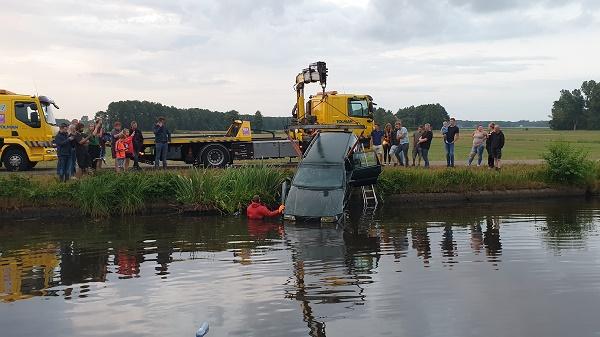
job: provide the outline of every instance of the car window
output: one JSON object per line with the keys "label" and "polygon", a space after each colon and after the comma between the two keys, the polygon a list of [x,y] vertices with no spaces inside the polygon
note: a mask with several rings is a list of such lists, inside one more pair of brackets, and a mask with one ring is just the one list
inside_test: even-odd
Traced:
{"label": "car window", "polygon": [[292,184],[296,186],[310,188],[343,188],[345,171],[343,165],[330,165],[326,166],[308,165],[303,165],[298,168]]}

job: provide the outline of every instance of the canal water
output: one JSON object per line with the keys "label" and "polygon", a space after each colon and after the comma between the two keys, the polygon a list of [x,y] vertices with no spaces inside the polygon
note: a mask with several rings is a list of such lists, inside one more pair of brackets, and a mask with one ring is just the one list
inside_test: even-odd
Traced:
{"label": "canal water", "polygon": [[14,221],[0,220],[0,336],[193,336],[204,320],[210,324],[209,336],[596,336],[600,334],[600,201],[566,200],[537,203],[478,204],[412,209],[389,206],[373,216],[363,215],[357,208],[347,226],[308,226],[263,222],[248,222],[241,218],[191,217],[172,215],[95,221],[52,218]]}

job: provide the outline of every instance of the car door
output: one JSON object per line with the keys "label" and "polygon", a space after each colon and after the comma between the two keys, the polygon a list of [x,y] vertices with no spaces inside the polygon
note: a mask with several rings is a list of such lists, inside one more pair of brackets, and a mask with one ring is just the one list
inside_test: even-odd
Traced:
{"label": "car door", "polygon": [[350,184],[355,187],[365,186],[370,185],[376,184],[378,177],[382,171],[382,167],[376,158],[371,158],[369,161],[369,157],[362,149],[358,149],[353,152],[351,160],[352,160],[352,172],[350,180]]}

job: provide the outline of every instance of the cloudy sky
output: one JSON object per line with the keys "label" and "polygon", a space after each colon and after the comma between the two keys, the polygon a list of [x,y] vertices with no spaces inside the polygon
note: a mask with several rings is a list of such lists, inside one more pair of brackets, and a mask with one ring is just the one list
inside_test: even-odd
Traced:
{"label": "cloudy sky", "polygon": [[436,102],[445,106],[450,114],[462,119],[545,119],[561,88],[578,88],[583,80],[600,79],[600,1],[518,0],[152,0],[3,0],[0,6],[0,19],[2,34],[0,53],[0,88],[26,93],[38,92],[52,97],[61,105],[61,117],[76,117],[105,109],[110,101],[129,99],[149,100],[180,107],[200,107],[223,111],[234,109],[244,113],[260,110],[267,115],[288,116],[294,103],[293,81],[296,74],[310,63],[319,60],[326,61],[329,69],[329,89],[345,92],[372,94],[379,106],[396,111],[400,107]]}

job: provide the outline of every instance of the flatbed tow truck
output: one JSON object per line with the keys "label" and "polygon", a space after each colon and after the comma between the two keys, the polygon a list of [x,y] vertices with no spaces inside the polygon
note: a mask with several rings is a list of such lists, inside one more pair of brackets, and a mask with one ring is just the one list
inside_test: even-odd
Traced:
{"label": "flatbed tow truck", "polygon": [[[289,158],[298,156],[297,143],[286,138],[276,138],[273,133],[272,139],[259,139],[253,138],[250,122],[235,120],[224,134],[213,134],[172,136],[169,144],[167,156],[167,160],[181,161],[199,167],[224,167],[233,164],[234,160],[265,159],[274,158]],[[154,139],[145,139],[143,155],[140,160],[151,165],[154,161]]]}

